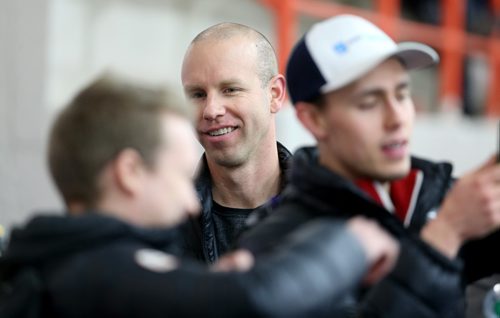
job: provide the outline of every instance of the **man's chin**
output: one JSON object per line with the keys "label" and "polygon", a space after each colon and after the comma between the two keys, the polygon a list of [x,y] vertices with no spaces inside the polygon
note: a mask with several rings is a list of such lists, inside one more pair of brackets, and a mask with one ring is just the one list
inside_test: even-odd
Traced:
{"label": "man's chin", "polygon": [[394,169],[391,171],[387,171],[383,173],[379,176],[380,181],[384,182],[388,182],[398,180],[404,178],[408,175],[410,171],[410,167],[406,168],[405,166],[404,168],[398,169]]}
{"label": "man's chin", "polygon": [[384,167],[379,170],[378,173],[375,173],[375,179],[381,182],[388,182],[397,180],[401,179],[405,177],[410,173],[411,167],[410,161],[409,159],[397,165],[393,165]]}
{"label": "man's chin", "polygon": [[233,156],[226,154],[225,155],[221,155],[213,156],[213,163],[214,161],[216,165],[223,167],[230,168],[234,168],[238,167],[244,164],[245,160],[237,156]]}

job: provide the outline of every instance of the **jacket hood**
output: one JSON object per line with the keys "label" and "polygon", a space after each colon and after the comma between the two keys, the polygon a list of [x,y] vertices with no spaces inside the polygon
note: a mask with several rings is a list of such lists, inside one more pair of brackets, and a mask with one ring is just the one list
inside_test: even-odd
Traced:
{"label": "jacket hood", "polygon": [[93,212],[89,212],[80,216],[40,215],[33,218],[23,228],[16,228],[12,231],[7,249],[0,259],[0,277],[4,273],[15,269],[21,265],[28,265],[37,266],[48,260],[69,254],[73,254],[104,242],[109,243],[118,240],[133,237],[155,247],[166,249],[176,234],[177,230],[153,229],[144,229],[133,226],[114,218]]}
{"label": "jacket hood", "polygon": [[338,189],[345,189],[369,199],[367,195],[356,187],[355,184],[349,181],[325,167],[319,164],[319,150],[315,147],[303,147],[296,151],[293,158],[290,181],[295,187],[307,193],[318,192],[330,195],[333,188]]}

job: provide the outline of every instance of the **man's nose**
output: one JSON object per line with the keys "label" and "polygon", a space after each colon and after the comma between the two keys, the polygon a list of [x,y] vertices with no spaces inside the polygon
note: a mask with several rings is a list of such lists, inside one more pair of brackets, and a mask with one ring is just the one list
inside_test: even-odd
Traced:
{"label": "man's nose", "polygon": [[390,98],[386,101],[385,124],[386,128],[391,129],[396,129],[401,126],[406,111],[405,106],[401,102],[394,98]]}
{"label": "man's nose", "polygon": [[225,107],[223,101],[224,100],[216,95],[218,94],[209,94],[211,95],[207,95],[206,102],[206,103],[203,110],[203,119],[211,121],[216,119],[217,117],[222,116],[225,114]]}

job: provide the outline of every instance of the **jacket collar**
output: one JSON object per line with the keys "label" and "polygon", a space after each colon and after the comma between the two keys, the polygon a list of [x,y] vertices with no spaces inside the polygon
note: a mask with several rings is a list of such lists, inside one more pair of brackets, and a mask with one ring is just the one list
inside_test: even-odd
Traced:
{"label": "jacket collar", "polygon": [[[284,193],[292,192],[303,200],[311,200],[320,210],[328,211],[335,207],[337,215],[348,217],[354,214],[364,214],[391,224],[390,227],[401,234],[402,228],[399,220],[369,195],[353,183],[335,173],[318,163],[318,151],[316,147],[304,147],[295,152],[291,175],[291,189]],[[418,232],[426,221],[427,212],[439,205],[451,182],[451,165],[447,163],[436,164],[417,158],[412,158],[412,168],[423,171],[424,179],[415,207],[416,212],[412,218],[411,229]]]}
{"label": "jacket collar", "polygon": [[16,267],[20,264],[38,265],[57,257],[73,254],[105,244],[109,244],[113,242],[131,238],[148,246],[166,251],[174,248],[179,234],[176,228],[166,230],[162,228],[153,229],[137,227],[113,217],[107,216],[97,211],[87,211],[83,214],[78,216],[47,214],[40,214],[34,217],[23,228],[16,228],[12,231],[9,244],[5,253],[0,260],[1,269]]}
{"label": "jacket collar", "polygon": [[[196,231],[201,233],[202,246],[204,259],[212,262],[217,261],[218,255],[215,238],[215,231],[211,212],[212,210],[212,181],[205,154],[202,155],[197,170],[197,177],[195,181],[195,187],[202,206],[199,222],[192,222],[194,226],[199,226],[201,227]],[[281,171],[280,190],[281,192],[288,182],[290,161],[293,154],[279,142],[277,142],[278,156]]]}

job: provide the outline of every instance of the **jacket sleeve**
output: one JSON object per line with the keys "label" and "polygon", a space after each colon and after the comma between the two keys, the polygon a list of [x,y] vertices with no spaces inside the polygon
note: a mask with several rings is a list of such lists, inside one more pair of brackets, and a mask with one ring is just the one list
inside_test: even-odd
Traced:
{"label": "jacket sleeve", "polygon": [[365,254],[359,242],[345,227],[345,223],[325,218],[322,218],[309,222],[286,238],[287,242],[286,246],[264,259],[246,279],[245,285],[250,292],[250,299],[264,316],[284,316],[288,317],[308,309],[313,309],[318,305],[334,301],[353,291],[357,287],[367,268]]}
{"label": "jacket sleeve", "polygon": [[[160,274],[145,270],[135,276],[133,292],[122,298],[121,304],[127,304],[127,312],[149,317],[159,317],[163,315],[219,317],[252,316],[287,316],[298,315],[327,301],[337,299],[357,286],[366,269],[366,262],[364,253],[356,238],[349,233],[342,222],[321,219],[307,224],[286,239],[284,245],[275,253],[259,260],[251,271],[242,273],[231,272],[223,273],[213,273],[195,264],[186,264],[168,273]],[[126,288],[118,288],[126,292]]]}
{"label": "jacket sleeve", "polygon": [[402,242],[401,253],[393,271],[370,290],[362,302],[360,308],[360,317],[406,317],[425,318],[462,317],[464,312],[463,291],[461,284],[461,263],[448,259],[418,239],[408,239]]}
{"label": "jacket sleeve", "polygon": [[[250,228],[241,234],[236,244],[236,248],[243,248],[249,250],[255,255],[259,257],[267,254],[273,251],[282,242],[282,238],[294,232],[295,230],[313,219],[310,215],[301,212],[295,208],[287,206],[285,202],[284,205],[272,212],[264,212],[268,214],[266,218],[259,222],[257,226]],[[264,207],[263,209],[269,209],[269,207]]]}

